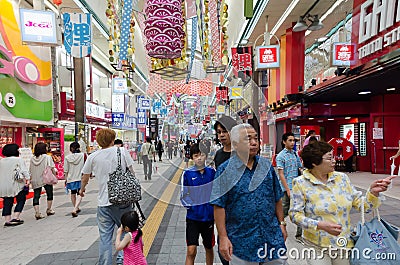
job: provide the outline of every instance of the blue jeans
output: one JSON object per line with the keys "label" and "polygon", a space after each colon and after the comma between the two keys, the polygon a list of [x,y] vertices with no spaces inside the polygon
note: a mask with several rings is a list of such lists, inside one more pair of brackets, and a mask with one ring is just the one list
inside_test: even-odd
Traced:
{"label": "blue jeans", "polygon": [[[99,206],[97,209],[97,222],[99,230],[100,237],[99,250],[99,265],[113,265],[112,250],[113,242],[112,240],[115,227],[120,227],[121,223],[121,217],[124,213],[132,210],[132,205],[128,204],[129,205],[121,205]],[[119,251],[117,256],[117,260],[123,259],[123,251]]]}

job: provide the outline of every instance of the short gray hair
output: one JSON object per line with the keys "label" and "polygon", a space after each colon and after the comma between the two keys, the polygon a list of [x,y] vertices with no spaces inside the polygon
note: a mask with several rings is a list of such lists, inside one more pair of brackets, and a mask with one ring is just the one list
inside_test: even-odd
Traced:
{"label": "short gray hair", "polygon": [[239,143],[240,141],[240,131],[243,129],[254,129],[254,127],[250,124],[246,123],[242,123],[242,124],[237,125],[233,127],[230,133],[230,136],[231,142]]}

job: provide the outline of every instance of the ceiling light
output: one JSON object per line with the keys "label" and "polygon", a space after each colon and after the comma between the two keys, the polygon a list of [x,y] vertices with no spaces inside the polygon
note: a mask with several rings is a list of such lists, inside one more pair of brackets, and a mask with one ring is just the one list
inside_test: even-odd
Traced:
{"label": "ceiling light", "polygon": [[330,105],[334,107],[338,105],[334,103],[335,104]]}
{"label": "ceiling light", "polygon": [[351,117],[345,117],[346,121],[347,120],[351,119]]}
{"label": "ceiling light", "polygon": [[314,31],[322,29],[324,26],[320,21],[318,17],[318,15],[314,15],[312,20],[312,24],[308,27],[309,30]]}
{"label": "ceiling light", "polygon": [[310,120],[314,120],[314,118],[310,117],[311,118],[307,118]]}
{"label": "ceiling light", "polygon": [[335,119],[333,118],[328,118],[329,121],[333,121]]}
{"label": "ceiling light", "polygon": [[362,95],[370,94],[372,92],[370,91],[362,91],[357,94]]}
{"label": "ceiling light", "polygon": [[308,26],[302,17],[301,16],[295,25],[292,30],[295,32],[300,32],[305,30],[309,27]]}
{"label": "ceiling light", "polygon": [[[326,13],[321,16],[320,21],[321,22],[323,22],[337,7],[345,0],[339,0],[337,1],[328,9]],[[309,29],[305,34],[305,36],[309,35],[311,32]]]}
{"label": "ceiling light", "polygon": [[326,36],[324,36],[319,38],[316,40],[319,42],[324,42],[329,38]]}
{"label": "ceiling light", "polygon": [[391,88],[387,88],[387,91],[395,91],[397,89],[393,87]]}

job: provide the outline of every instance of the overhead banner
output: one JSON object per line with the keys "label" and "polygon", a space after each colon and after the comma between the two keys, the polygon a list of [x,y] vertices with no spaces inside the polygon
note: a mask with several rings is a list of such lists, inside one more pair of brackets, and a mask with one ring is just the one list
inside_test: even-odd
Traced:
{"label": "overhead banner", "polygon": [[225,112],[225,106],[223,105],[218,105],[217,108],[217,114],[224,114]]}
{"label": "overhead banner", "polygon": [[53,92],[52,79],[51,56],[49,47],[22,45],[22,32],[18,24],[19,10],[15,4],[14,6],[12,1],[4,0],[0,0],[0,77],[0,120],[21,123],[26,123],[42,125],[53,125]]}
{"label": "overhead banner", "polygon": [[280,66],[280,46],[278,45],[269,45],[267,46],[260,46],[256,47],[256,60],[257,58],[256,66],[256,70],[259,70],[273,68],[279,68]]}
{"label": "overhead banner", "polygon": [[20,24],[22,41],[26,43],[32,44],[51,45],[57,45],[57,26],[55,17],[55,13],[51,11],[47,11],[28,9],[20,9]]}
{"label": "overhead banner", "polygon": [[91,53],[91,41],[92,37],[91,18],[91,14],[67,13],[63,13],[64,31],[64,44],[66,52],[74,57],[79,58],[85,57]]}
{"label": "overhead banner", "polygon": [[349,67],[352,64],[354,64],[355,54],[355,45],[348,43],[335,43],[333,44],[332,53],[332,66],[345,66]]}

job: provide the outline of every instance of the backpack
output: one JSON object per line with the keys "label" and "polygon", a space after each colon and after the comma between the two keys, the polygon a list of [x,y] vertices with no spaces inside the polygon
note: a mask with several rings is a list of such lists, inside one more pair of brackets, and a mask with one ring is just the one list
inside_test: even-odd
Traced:
{"label": "backpack", "polygon": [[185,147],[185,157],[189,159],[190,157],[190,147]]}

